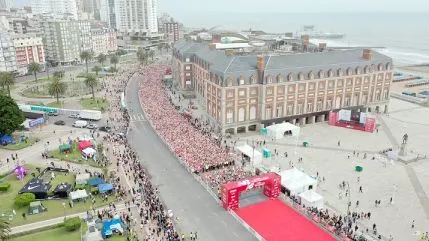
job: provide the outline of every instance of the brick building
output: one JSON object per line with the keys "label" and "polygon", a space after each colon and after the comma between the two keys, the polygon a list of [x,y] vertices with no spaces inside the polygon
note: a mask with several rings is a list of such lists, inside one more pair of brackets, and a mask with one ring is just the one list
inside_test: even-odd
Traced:
{"label": "brick building", "polygon": [[356,49],[341,51],[331,51],[315,53],[306,53],[276,56],[234,56],[232,51],[228,50],[224,51],[215,50],[213,44],[198,43],[187,40],[180,40],[175,43],[173,50],[173,77],[182,89],[194,90],[197,97],[204,105],[212,125],[220,131],[233,133],[259,129],[265,126],[286,121],[296,124],[307,124],[327,120],[329,111],[343,108],[361,111],[387,111],[389,99],[390,87],[392,80],[392,59],[377,52],[367,49]]}
{"label": "brick building", "polygon": [[164,27],[163,29],[166,35],[167,39],[167,40],[169,43],[173,43],[179,40],[180,36],[179,23],[175,22],[166,22],[165,24],[164,22]]}

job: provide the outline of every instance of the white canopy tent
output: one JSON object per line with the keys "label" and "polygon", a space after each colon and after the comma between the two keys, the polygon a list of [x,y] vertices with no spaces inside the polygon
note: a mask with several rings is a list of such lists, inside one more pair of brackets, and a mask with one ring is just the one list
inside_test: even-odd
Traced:
{"label": "white canopy tent", "polygon": [[301,171],[295,168],[292,169],[286,170],[280,172],[279,174],[281,177],[281,183],[285,188],[289,190],[291,195],[296,195],[306,191],[310,189],[311,185],[311,189],[315,190],[317,186],[317,180],[308,175]]}
{"label": "white canopy tent", "polygon": [[249,157],[250,161],[254,163],[252,164],[255,165],[262,163],[262,153],[255,149],[254,149],[249,145],[246,144],[242,146],[236,146],[235,149],[241,153],[242,153],[248,157]]}
{"label": "white canopy tent", "polygon": [[284,123],[282,123],[273,125],[266,127],[267,133],[267,135],[271,137],[271,138],[280,139],[289,134],[292,136],[299,136],[300,131],[300,127],[299,127],[288,122]]}
{"label": "white canopy tent", "polygon": [[93,158],[96,153],[96,150],[91,147],[89,147],[83,150],[82,151],[82,156],[86,161],[87,159],[88,158]]}
{"label": "white canopy tent", "polygon": [[83,199],[88,197],[88,195],[86,191],[87,190],[76,190],[78,191],[70,192],[70,199],[73,200],[79,199]]}
{"label": "white canopy tent", "polygon": [[299,196],[301,199],[301,204],[304,205],[306,206],[304,207],[314,207],[320,209],[324,208],[324,199],[321,195],[317,193],[313,190],[307,190],[307,191],[300,193]]}
{"label": "white canopy tent", "polygon": [[90,174],[88,173],[83,173],[81,174],[77,174],[76,177],[76,184],[86,184],[88,179],[90,178]]}

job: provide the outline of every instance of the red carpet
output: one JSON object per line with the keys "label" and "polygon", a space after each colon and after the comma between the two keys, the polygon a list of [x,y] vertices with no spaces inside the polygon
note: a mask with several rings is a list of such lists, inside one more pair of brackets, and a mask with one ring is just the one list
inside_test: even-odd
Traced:
{"label": "red carpet", "polygon": [[334,241],[335,239],[311,222],[278,199],[276,200],[269,200],[242,208],[235,212],[267,241]]}

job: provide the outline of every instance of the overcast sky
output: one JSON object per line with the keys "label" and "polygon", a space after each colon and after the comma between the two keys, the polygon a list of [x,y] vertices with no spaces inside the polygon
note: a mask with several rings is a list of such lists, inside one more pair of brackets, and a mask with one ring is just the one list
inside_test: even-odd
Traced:
{"label": "overcast sky", "polygon": [[[366,12],[370,11],[399,12],[429,12],[429,0],[308,0],[304,1],[296,0],[158,0],[160,7],[160,11],[170,13],[174,16],[188,13],[209,12],[215,13],[228,12],[341,12],[345,11],[350,12]],[[30,0],[15,0],[16,5],[21,6],[29,3]]]}
{"label": "overcast sky", "polygon": [[174,16],[185,13],[208,12],[218,13],[223,12],[311,12],[367,12],[371,11],[396,12],[410,11],[415,12],[429,12],[429,0],[308,0],[304,1],[296,0],[159,0],[160,10],[170,13]]}

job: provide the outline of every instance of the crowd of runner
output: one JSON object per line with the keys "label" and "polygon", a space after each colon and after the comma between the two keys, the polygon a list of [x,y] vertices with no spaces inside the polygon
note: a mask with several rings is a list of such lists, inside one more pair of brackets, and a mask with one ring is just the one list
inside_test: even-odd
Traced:
{"label": "crowd of runner", "polygon": [[[109,124],[112,129],[105,137],[105,140],[111,143],[112,153],[115,159],[112,163],[116,163],[116,173],[123,171],[126,178],[130,184],[132,188],[127,188],[127,192],[121,193],[120,199],[124,200],[128,210],[125,221],[135,227],[137,234],[145,233],[144,237],[144,241],[160,240],[179,241],[180,237],[173,224],[170,213],[163,205],[159,197],[158,191],[152,184],[150,177],[145,169],[140,163],[138,156],[128,143],[124,133],[126,133],[129,126],[130,119],[127,111],[121,109],[121,103],[117,97],[119,92],[123,91],[128,81],[132,78],[136,77],[135,73],[138,67],[136,66],[120,74],[111,82],[105,97],[111,99],[111,105],[109,111]],[[115,187],[121,187],[125,186],[118,174],[115,178]],[[137,207],[133,212],[133,207]]]}
{"label": "crowd of runner", "polygon": [[185,117],[176,110],[166,94],[165,89],[161,81],[165,72],[167,67],[160,65],[154,65],[142,69],[139,74],[142,79],[140,94],[140,100],[147,116],[150,120],[157,132],[173,152],[190,168],[192,172],[202,174],[203,180],[210,184],[214,189],[218,188],[220,184],[247,177],[251,174],[242,170],[244,169],[235,167],[234,157],[228,153],[228,149],[222,147],[218,141],[213,140],[208,130],[200,123]]}

